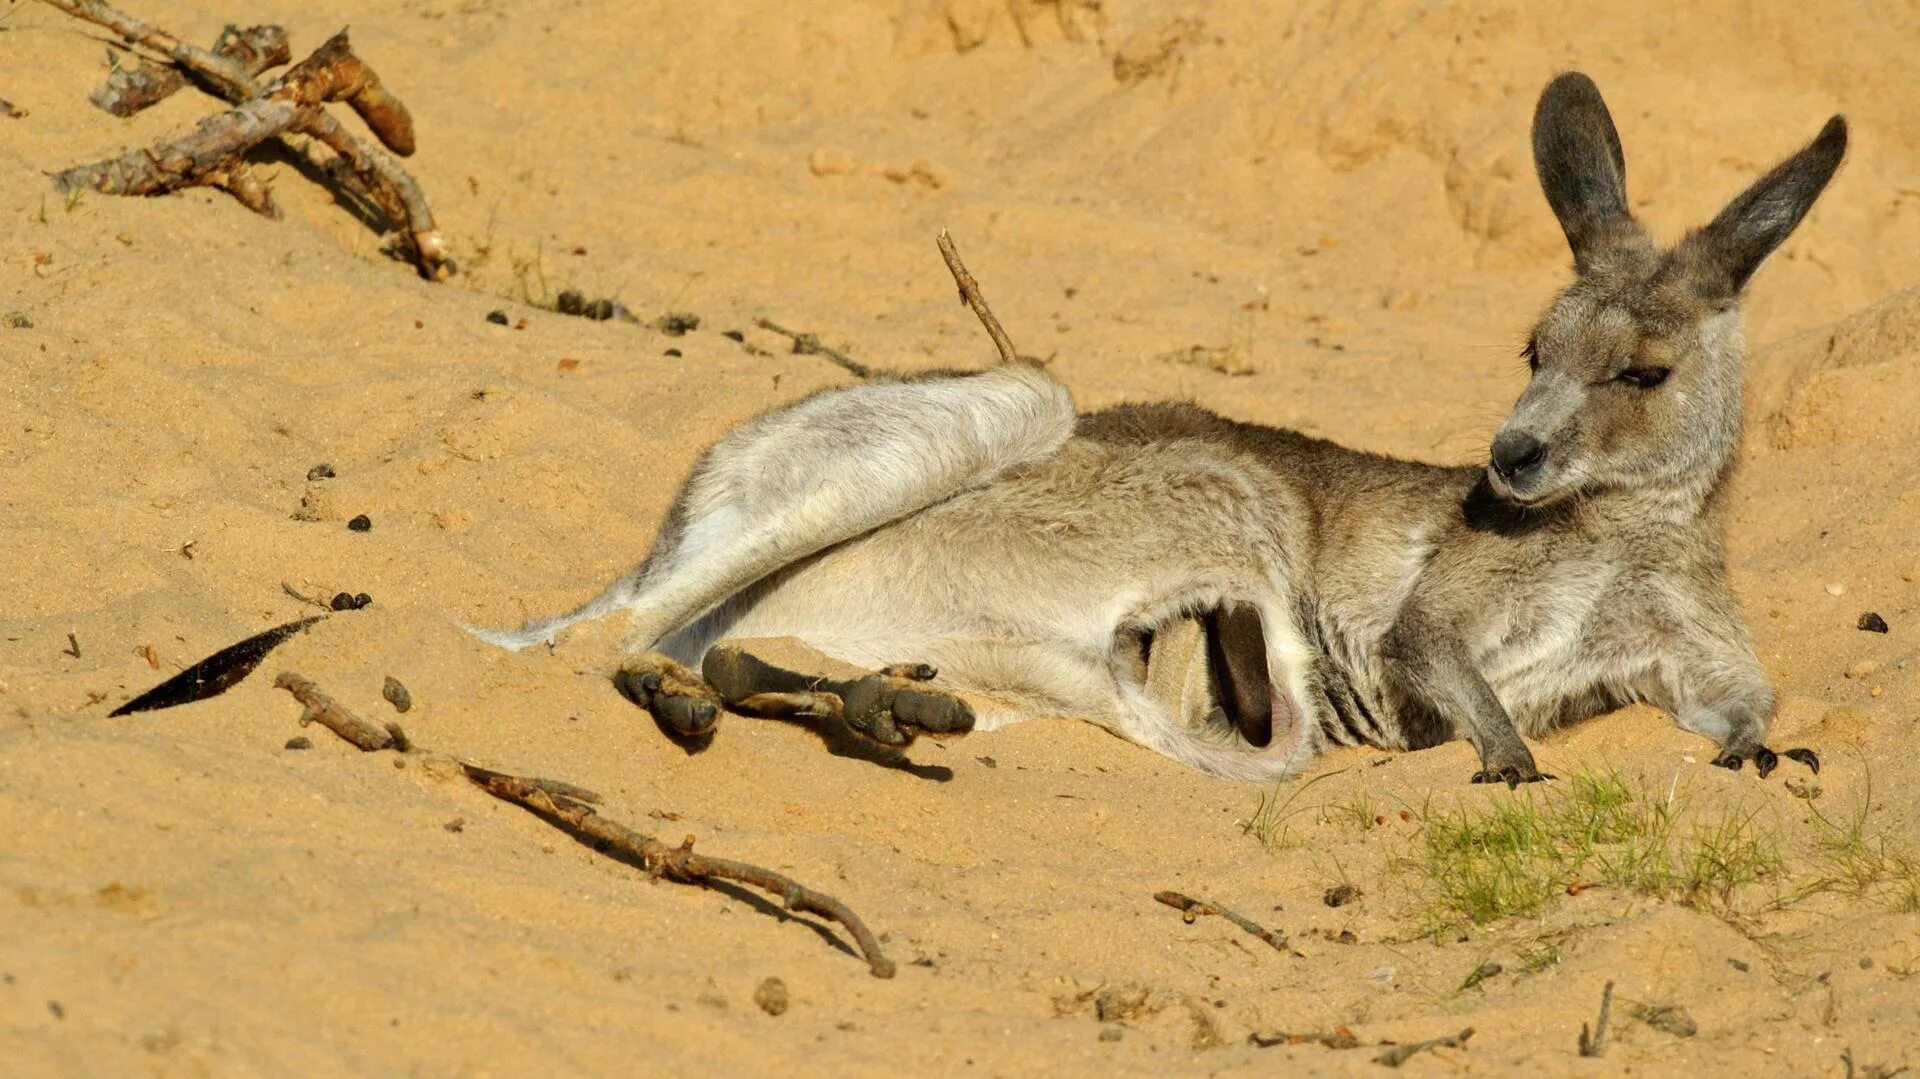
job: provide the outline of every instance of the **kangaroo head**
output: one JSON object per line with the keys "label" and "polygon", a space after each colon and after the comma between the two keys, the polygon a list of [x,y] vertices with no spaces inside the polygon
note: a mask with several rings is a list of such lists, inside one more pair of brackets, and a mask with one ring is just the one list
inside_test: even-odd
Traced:
{"label": "kangaroo head", "polygon": [[1572,71],[1549,83],[1537,105],[1532,134],[1537,170],[1547,198],[1572,248],[1577,276],[1535,326],[1525,351],[1533,378],[1492,443],[1488,480],[1495,494],[1520,505],[1540,505],[1578,494],[1641,490],[1704,494],[1718,483],[1733,455],[1740,427],[1743,348],[1738,309],[1741,293],[1757,267],[1795,228],[1836,171],[1846,148],[1845,119],[1835,115],[1813,141],[1740,194],[1708,224],[1664,251],[1649,239],[1627,210],[1622,149],[1611,117],[1593,81]]}

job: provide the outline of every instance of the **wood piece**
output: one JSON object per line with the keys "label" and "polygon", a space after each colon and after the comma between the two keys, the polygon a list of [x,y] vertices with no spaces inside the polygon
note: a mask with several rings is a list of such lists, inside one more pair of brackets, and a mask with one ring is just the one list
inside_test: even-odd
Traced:
{"label": "wood piece", "polygon": [[1219,915],[1246,932],[1263,940],[1276,950],[1298,957],[1303,957],[1301,953],[1291,947],[1284,935],[1267,929],[1232,911],[1213,903],[1193,898],[1174,891],[1160,891],[1153,896],[1157,901],[1181,911],[1189,924],[1200,915]]}
{"label": "wood piece", "polygon": [[370,752],[394,748],[397,740],[393,732],[360,718],[327,695],[312,681],[296,673],[288,671],[277,675],[274,685],[291,693],[305,708],[300,720],[302,725],[318,722],[361,750]]}

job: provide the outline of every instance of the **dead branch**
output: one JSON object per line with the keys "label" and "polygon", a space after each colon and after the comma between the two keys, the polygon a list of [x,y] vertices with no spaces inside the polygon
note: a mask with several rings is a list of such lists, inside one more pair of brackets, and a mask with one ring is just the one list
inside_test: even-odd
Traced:
{"label": "dead branch", "polygon": [[805,887],[780,874],[755,865],[693,853],[693,836],[686,837],[678,847],[670,847],[651,837],[604,818],[579,801],[558,795],[517,777],[466,765],[467,776],[489,794],[522,806],[637,859],[652,873],[690,884],[711,879],[727,879],[753,885],[780,897],[786,909],[819,914],[842,924],[854,938],[875,977],[893,978],[895,964],[882,954],[878,940],[857,915],[837,899]]}
{"label": "dead branch", "polygon": [[361,750],[370,752],[393,748],[397,740],[393,733],[358,717],[327,695],[312,681],[289,670],[276,676],[274,685],[291,693],[305,708],[300,720],[302,725],[318,722]]}
{"label": "dead branch", "polygon": [[1606,1033],[1610,1012],[1611,999],[1614,984],[1610,979],[1604,987],[1597,1019],[1591,1032],[1584,1022],[1578,1038],[1578,1052],[1581,1057],[1599,1057],[1604,1054]]}
{"label": "dead branch", "polygon": [[[96,106],[116,116],[128,117],[163,100],[187,85],[189,80],[180,66],[142,58],[136,66],[115,68],[89,98]],[[248,76],[257,76],[267,69],[292,62],[290,46],[284,29],[276,25],[258,25],[242,30],[229,25],[211,49],[213,55],[238,62]]]}
{"label": "dead branch", "polygon": [[1246,932],[1263,940],[1276,950],[1302,958],[1301,953],[1291,947],[1284,935],[1267,929],[1232,911],[1213,903],[1193,898],[1174,891],[1160,891],[1153,896],[1157,901],[1181,911],[1186,922],[1191,924],[1198,915],[1219,915]]}
{"label": "dead branch", "polygon": [[[268,87],[262,88],[238,57],[201,49],[96,0],[42,0],[71,15],[112,30],[130,42],[147,47],[207,82],[236,108],[204,122],[182,139],[90,166],[69,169],[54,178],[60,190],[86,188],[114,194],[156,194],[188,186],[215,186],[229,191],[255,211],[266,212],[273,206],[262,185],[244,174],[235,182],[240,155],[267,138],[289,134],[308,135],[338,155],[338,160],[300,151],[356,198],[380,209],[404,234],[415,261],[427,278],[441,280],[453,272],[444,243],[423,193],[409,174],[395,160],[346,130],[321,106],[339,100],[355,109],[384,144],[403,157],[412,154],[415,144],[412,121],[404,106],[351,50],[344,30]],[[209,156],[224,149],[226,157]]]}
{"label": "dead branch", "polygon": [[832,348],[823,344],[816,335],[794,331],[781,326],[765,318],[757,318],[756,326],[787,337],[793,341],[793,353],[801,355],[821,355],[859,378],[870,378],[874,373],[871,368]]}
{"label": "dead branch", "polygon": [[[637,860],[648,872],[683,883],[730,880],[752,885],[780,897],[786,909],[820,915],[840,923],[851,934],[875,977],[892,978],[896,965],[882,953],[878,939],[855,913],[838,899],[811,889],[765,867],[693,853],[693,836],[686,837],[678,847],[671,847],[650,836],[600,816],[589,804],[601,801],[597,793],[559,780],[517,776],[492,770],[454,758],[430,755],[456,763],[469,780],[488,794],[521,806],[546,819]],[[305,707],[301,723],[317,721],[363,751],[412,748],[395,724],[385,731],[356,716],[325,694],[310,680],[292,672],[282,672],[274,684],[292,693]]]}
{"label": "dead branch", "polygon": [[955,282],[961,299],[971,308],[986,329],[1004,363],[1015,363],[1018,357],[1010,339],[986,303],[977,282],[964,266],[947,230],[943,228],[938,235],[937,244]]}

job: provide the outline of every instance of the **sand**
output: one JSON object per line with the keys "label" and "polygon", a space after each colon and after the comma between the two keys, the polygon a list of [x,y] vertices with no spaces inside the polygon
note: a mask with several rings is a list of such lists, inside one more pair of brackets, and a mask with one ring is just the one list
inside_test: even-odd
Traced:
{"label": "sand", "polygon": [[[0,164],[0,871],[0,1060],[9,1074],[636,1073],[1228,1074],[1283,1068],[1372,1073],[1378,1044],[1475,1032],[1406,1064],[1415,1073],[1757,1070],[1803,1075],[1920,1063],[1920,921],[1888,879],[1835,885],[1830,822],[1861,820],[1883,868],[1920,847],[1914,742],[1920,686],[1920,93],[1912,7],[1860,4],[1654,6],[1323,4],[870,0],[837,4],[274,0],[243,7],[144,2],[138,12],[201,42],[227,22],[281,21],[301,54],[340,26],[416,114],[421,179],[464,272],[447,284],[422,282],[323,188],[276,162],[277,224],[204,189],[159,199],[55,196],[45,174],[150,142],[211,111],[191,93],[123,122],[90,107],[103,36],[31,2],[0,11]],[[1623,130],[1634,211],[1672,240],[1843,111],[1855,136],[1841,176],[1748,294],[1751,416],[1728,540],[1733,578],[1782,701],[1774,743],[1818,746],[1825,771],[1733,774],[1707,766],[1711,748],[1645,707],[1578,724],[1536,746],[1548,772],[1617,774],[1700,821],[1745,821],[1779,865],[1725,898],[1575,886],[1533,913],[1437,931],[1422,852],[1435,820],[1517,797],[1467,785],[1471,750],[1333,754],[1264,841],[1248,831],[1266,791],[1201,775],[1060,717],[912,751],[919,773],[829,755],[805,728],[732,717],[706,752],[685,753],[609,687],[620,627],[588,627],[553,649],[506,655],[461,632],[571,606],[638,559],[694,455],[732,423],[849,376],[753,324],[766,317],[891,371],[990,363],[992,350],[946,278],[932,236],[949,226],[1021,350],[1046,358],[1084,406],[1169,397],[1429,461],[1474,462],[1526,377],[1516,348],[1569,269],[1562,239],[1533,181],[1525,127],[1544,80],[1577,65],[1599,81]],[[311,727],[271,677],[297,669],[372,718],[388,675],[410,688],[409,734],[434,750],[599,789],[611,818],[776,869],[842,897],[884,935],[900,976],[872,979],[836,931],[743,893],[657,884],[423,759],[357,753]],[[369,593],[375,602],[284,644],[252,679],[210,702],[110,720],[108,710],[222,645],[312,610],[283,591]],[[562,288],[702,320],[685,335],[552,313]],[[1290,936],[1301,957],[1152,901],[1161,888],[1218,901]],[[1575,1056],[1609,980],[1616,1004],[1604,1062]],[[1348,1028],[1362,1049],[1248,1040]],[[753,1002],[773,976],[791,995],[778,1017]]]}

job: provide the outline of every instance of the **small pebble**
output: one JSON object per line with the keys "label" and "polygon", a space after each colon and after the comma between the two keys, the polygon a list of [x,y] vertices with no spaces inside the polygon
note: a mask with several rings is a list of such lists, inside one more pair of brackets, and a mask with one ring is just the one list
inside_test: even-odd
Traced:
{"label": "small pebble", "polygon": [[738,330],[729,330],[722,332],[724,336],[736,342],[744,342],[745,336],[743,332]]}
{"label": "small pebble", "polygon": [[763,981],[755,991],[753,1000],[764,1012],[771,1016],[783,1015],[788,1009],[790,1002],[789,992],[783,980],[777,977],[769,977]]}
{"label": "small pebble", "polygon": [[556,299],[556,310],[562,314],[578,316],[584,312],[586,305],[585,297],[577,290],[568,289],[559,293]]}
{"label": "small pebble", "polygon": [[1862,613],[1857,623],[1857,628],[1862,631],[1884,634],[1888,633],[1890,629],[1889,625],[1879,613],[1871,611]]}
{"label": "small pebble", "polygon": [[697,330],[701,323],[700,316],[688,313],[673,312],[661,315],[654,325],[659,331],[669,336],[681,336],[690,331]]}
{"label": "small pebble", "polygon": [[365,592],[354,595],[354,609],[362,609],[370,606],[373,602],[372,597]]}
{"label": "small pebble", "polygon": [[334,478],[336,473],[333,467],[328,463],[319,463],[310,468],[306,474],[306,479],[311,482],[323,479]]}
{"label": "small pebble", "polygon": [[1875,964],[1871,956],[1862,956],[1859,961],[1859,968],[1865,970],[1869,970],[1873,968]]}
{"label": "small pebble", "polygon": [[1839,582],[1830,582],[1825,587],[1825,591],[1831,596],[1839,596],[1844,594],[1846,590],[1845,585]]}
{"label": "small pebble", "polygon": [[588,319],[600,321],[612,320],[616,311],[614,301],[603,298],[588,303],[582,313]]}
{"label": "small pebble", "polygon": [[1851,680],[1860,680],[1864,679],[1879,669],[1879,663],[1872,659],[1863,659],[1849,666],[1845,672],[1845,677]]}
{"label": "small pebble", "polygon": [[1727,961],[1729,966],[1736,971],[1747,974],[1750,970],[1750,966],[1747,962],[1730,957]]}
{"label": "small pebble", "polygon": [[1099,1041],[1105,1043],[1119,1042],[1123,1036],[1123,1028],[1118,1025],[1103,1027],[1098,1036]]}
{"label": "small pebble", "polygon": [[404,685],[391,676],[387,676],[384,681],[382,695],[394,708],[398,713],[405,713],[409,711],[412,705],[410,694]]}
{"label": "small pebble", "polygon": [[349,593],[341,592],[332,597],[329,606],[333,611],[343,611],[355,609],[355,597]]}
{"label": "small pebble", "polygon": [[307,736],[294,736],[286,741],[283,747],[287,750],[304,750],[312,748],[313,743]]}
{"label": "small pebble", "polygon": [[460,833],[464,831],[465,822],[463,818],[455,818],[448,821],[443,824],[443,829],[451,833]]}
{"label": "small pebble", "polygon": [[362,514],[354,517],[346,524],[349,530],[357,532],[366,532],[371,530],[372,523],[368,515]]}
{"label": "small pebble", "polygon": [[1328,889],[1323,896],[1323,901],[1326,906],[1336,908],[1349,904],[1359,899],[1363,894],[1361,889],[1350,883],[1342,883]]}
{"label": "small pebble", "polygon": [[511,323],[506,313],[502,310],[492,310],[485,317],[487,322],[497,325],[505,326]]}
{"label": "small pebble", "polygon": [[663,355],[667,357],[680,358],[683,354],[679,348],[669,348],[664,351]]}

